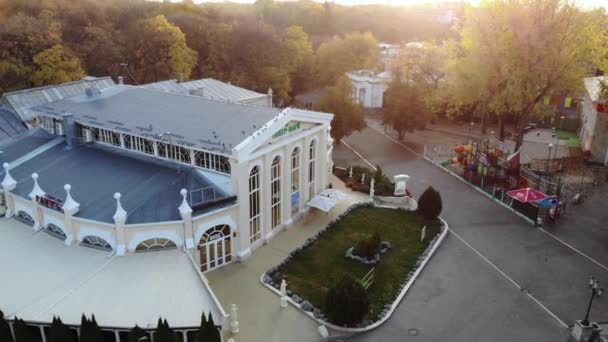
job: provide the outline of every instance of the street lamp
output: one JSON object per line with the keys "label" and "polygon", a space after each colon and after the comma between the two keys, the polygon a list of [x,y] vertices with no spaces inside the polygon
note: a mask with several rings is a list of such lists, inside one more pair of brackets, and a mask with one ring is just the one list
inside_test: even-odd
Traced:
{"label": "street lamp", "polygon": [[467,142],[470,143],[471,141],[472,130],[474,125],[474,123],[472,120],[470,123],[468,135]]}
{"label": "street lamp", "polygon": [[592,276],[591,276],[588,284],[591,290],[591,295],[590,299],[584,320],[582,322],[583,325],[588,326],[589,324],[589,315],[592,304],[595,297],[601,297],[604,291],[604,289],[603,288],[599,288],[599,284],[597,280]]}
{"label": "street lamp", "polygon": [[553,147],[553,145],[554,144],[550,143],[548,145],[548,153],[546,165],[545,172],[547,175],[549,171],[549,163],[551,156],[551,151]]}
{"label": "street lamp", "polygon": [[559,133],[563,128],[563,122],[565,118],[565,116],[561,116],[560,118],[559,129],[556,133],[556,145],[553,159],[556,159],[557,157],[557,152],[559,144]]}

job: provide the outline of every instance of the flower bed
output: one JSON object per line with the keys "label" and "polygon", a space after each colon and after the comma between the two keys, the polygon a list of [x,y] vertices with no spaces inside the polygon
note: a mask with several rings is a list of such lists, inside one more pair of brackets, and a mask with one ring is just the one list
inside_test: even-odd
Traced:
{"label": "flower bed", "polygon": [[[441,230],[439,223],[433,224],[423,223],[419,217],[414,213],[398,209],[376,208],[371,204],[367,203],[353,206],[325,228],[309,239],[300,247],[296,249],[282,262],[262,276],[262,281],[278,290],[282,279],[288,282],[288,296],[304,311],[318,319],[327,321],[323,312],[325,297],[329,289],[344,275],[349,275],[356,279],[360,279],[369,272],[371,268],[375,268],[375,280],[367,291],[370,302],[370,310],[365,319],[356,326],[362,327],[369,326],[386,315],[406,284],[423,261]],[[345,258],[344,251],[355,244],[361,234],[369,234],[373,228],[381,231],[383,237],[390,239],[392,246],[391,252],[385,254],[375,266]],[[427,240],[420,242],[420,228],[427,224]]]}
{"label": "flower bed", "polygon": [[345,254],[345,258],[349,259],[369,265],[375,265],[381,261],[383,255],[391,248],[390,242],[386,241],[382,241],[379,252],[374,255],[373,258],[367,258],[354,254],[355,246],[351,247],[347,250]]}

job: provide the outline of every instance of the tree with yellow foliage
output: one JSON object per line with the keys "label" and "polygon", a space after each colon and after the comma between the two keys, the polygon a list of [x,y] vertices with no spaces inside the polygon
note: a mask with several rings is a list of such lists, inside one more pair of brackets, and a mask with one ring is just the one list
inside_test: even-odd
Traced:
{"label": "tree with yellow foliage", "polygon": [[38,86],[61,83],[78,80],[84,77],[85,74],[81,67],[79,59],[60,44],[57,44],[35,55],[33,59],[35,66],[35,70],[31,77],[31,81],[34,85]]}

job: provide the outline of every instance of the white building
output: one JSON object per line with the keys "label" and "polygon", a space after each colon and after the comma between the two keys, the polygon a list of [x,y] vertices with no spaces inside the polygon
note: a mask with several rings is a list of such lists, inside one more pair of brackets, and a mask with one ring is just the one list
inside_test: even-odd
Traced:
{"label": "white building", "polygon": [[346,74],[351,81],[353,88],[353,98],[355,102],[360,104],[367,109],[378,109],[383,107],[384,94],[391,80],[389,72],[376,73],[371,70],[360,70],[348,72]]}
{"label": "white building", "polygon": [[584,79],[585,92],[582,104],[581,113],[581,125],[579,133],[579,139],[581,143],[583,151],[589,153],[591,160],[608,166],[608,128],[608,109],[605,101],[601,95],[601,83],[608,79],[604,76],[590,77]]}
{"label": "white building", "polygon": [[306,202],[328,186],[332,163],[331,114],[289,108],[281,109],[240,104],[189,95],[119,84],[104,90],[89,88],[80,94],[32,108],[45,131],[37,129],[0,147],[5,151],[2,187],[8,215],[30,224],[35,231],[43,230],[71,245],[76,244],[115,251],[119,255],[132,252],[172,248],[180,248],[195,255],[203,272],[220,267],[232,261],[246,259],[252,252],[300,217],[307,209]]}

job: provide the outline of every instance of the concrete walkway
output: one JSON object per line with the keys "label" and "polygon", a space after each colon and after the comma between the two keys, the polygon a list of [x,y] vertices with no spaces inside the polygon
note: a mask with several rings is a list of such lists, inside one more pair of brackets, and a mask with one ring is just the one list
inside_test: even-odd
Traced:
{"label": "concrete walkway", "polygon": [[232,337],[238,342],[253,342],[316,341],[321,339],[316,329],[318,324],[290,305],[286,309],[281,309],[279,303],[279,297],[263,286],[259,280],[261,274],[280,263],[291,251],[303,244],[305,240],[316,233],[348,208],[352,204],[366,200],[369,197],[361,193],[355,193],[345,188],[343,183],[332,175],[332,183],[335,188],[344,192],[347,196],[328,214],[312,209],[298,221],[277,235],[267,244],[254,251],[252,256],[243,263],[234,263],[214,271],[205,274],[212,288],[228,313],[232,304],[237,304],[239,311],[240,333]]}

